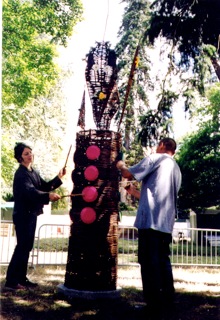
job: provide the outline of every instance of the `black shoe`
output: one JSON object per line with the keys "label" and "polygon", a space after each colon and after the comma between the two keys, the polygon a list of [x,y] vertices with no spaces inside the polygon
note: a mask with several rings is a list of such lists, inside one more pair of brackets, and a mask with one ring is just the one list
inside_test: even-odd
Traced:
{"label": "black shoe", "polygon": [[34,288],[38,286],[38,284],[30,281],[28,279],[24,282],[21,282],[20,284],[25,287]]}
{"label": "black shoe", "polygon": [[25,290],[26,288],[26,287],[20,284],[12,284],[7,282],[5,283],[5,287],[6,289],[15,290]]}

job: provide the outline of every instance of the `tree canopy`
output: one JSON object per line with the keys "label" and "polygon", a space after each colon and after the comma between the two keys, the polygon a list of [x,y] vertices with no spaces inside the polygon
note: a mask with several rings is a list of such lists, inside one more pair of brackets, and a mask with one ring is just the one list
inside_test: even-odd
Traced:
{"label": "tree canopy", "polygon": [[151,6],[151,18],[149,23],[149,27],[145,32],[144,39],[147,39],[152,45],[156,39],[161,36],[165,38],[170,42],[172,49],[169,53],[170,58],[175,64],[177,61],[175,47],[180,54],[180,58],[178,62],[178,66],[187,70],[191,70],[194,74],[194,80],[193,85],[200,93],[204,94],[204,87],[207,80],[207,72],[213,72],[210,65],[211,63],[219,80],[220,78],[219,50],[220,30],[220,20],[219,16],[220,8],[220,2],[217,0],[197,0],[199,1],[191,0],[155,0]]}
{"label": "tree canopy", "polygon": [[217,0],[168,0],[157,0],[152,3],[151,7],[152,11],[150,23],[150,27],[145,31],[145,37],[149,38],[150,43],[153,43],[156,38],[161,35],[172,42],[178,49],[181,54],[181,59],[180,63],[190,65],[190,58],[196,59],[198,55],[202,54],[204,44],[205,45],[212,45],[216,50],[216,54],[219,45],[220,25],[220,19],[219,15],[220,9],[220,2]]}
{"label": "tree canopy", "polygon": [[[118,57],[119,80],[119,89],[120,95],[123,97],[122,106],[124,102],[130,73],[137,46],[138,46],[143,35],[143,31],[147,26],[149,15],[149,5],[148,1],[123,1],[129,4],[125,8],[121,26],[118,33],[120,40],[117,44],[115,49]],[[133,80],[126,105],[125,115],[123,123],[125,128],[124,132],[125,148],[129,150],[131,142],[131,136],[136,135],[137,121],[137,114],[141,113],[149,108],[147,95],[144,89],[150,87],[149,74],[149,61],[144,47],[140,46],[138,53],[136,66],[131,80]],[[118,119],[120,119],[122,110],[119,111]]]}
{"label": "tree canopy", "polygon": [[[120,74],[122,78],[120,89],[123,95],[126,84],[122,73],[131,66],[132,54],[139,43],[139,62],[135,77],[135,83],[132,88],[126,109],[124,124],[128,123],[125,133],[125,140],[129,150],[129,136],[137,134],[142,145],[150,145],[156,142],[165,135],[173,135],[172,128],[172,108],[176,103],[187,110],[191,109],[198,100],[198,92],[201,96],[205,94],[205,86],[215,80],[218,73],[218,51],[219,19],[218,14],[220,5],[219,1],[210,1],[201,0],[197,1],[189,0],[172,1],[158,0],[153,2],[142,0],[138,1],[126,0],[127,5],[119,34],[121,38],[116,48],[118,50]],[[139,129],[132,129],[132,125],[137,123],[138,116],[140,121],[138,125]],[[157,54],[158,59],[156,63],[153,63]],[[153,73],[158,67],[157,74]]]}
{"label": "tree canopy", "polygon": [[66,124],[64,104],[62,94],[62,82],[65,76],[56,63],[57,53],[57,45],[66,46],[69,38],[72,34],[75,26],[82,18],[83,8],[80,0],[35,0],[31,1],[9,0],[4,0],[2,14],[3,27],[2,44],[2,134],[1,172],[2,176],[1,182],[3,190],[11,186],[14,169],[17,164],[13,157],[13,149],[15,141],[29,141],[36,150],[45,156],[44,161],[50,162],[50,168],[45,169],[41,159],[38,164],[46,179],[51,176],[52,165],[57,159],[62,148],[61,144],[63,140]]}
{"label": "tree canopy", "polygon": [[220,203],[220,178],[219,180],[220,172],[220,121],[220,116],[219,112],[220,108],[220,86],[218,84],[209,90],[207,94],[209,101],[209,103],[205,109],[198,109],[197,111],[200,115],[200,119],[198,131],[194,132],[188,136],[184,138],[177,155],[177,160],[181,169],[183,178],[182,185],[179,195],[179,206],[183,209],[190,208],[199,211],[205,208],[213,206],[218,206]]}
{"label": "tree canopy", "polygon": [[123,0],[127,4],[119,33],[120,40],[116,47],[119,59],[120,93],[125,96],[126,82],[137,45],[139,49],[139,63],[134,75],[134,79],[127,105],[123,124],[125,128],[124,132],[125,146],[128,154],[126,158],[128,162],[133,163],[136,155],[140,155],[137,140],[144,146],[150,146],[164,136],[176,136],[172,131],[173,113],[173,105],[184,108],[192,118],[196,120],[196,124],[200,123],[198,129],[194,128],[194,132],[183,139],[178,155],[178,161],[183,173],[183,183],[180,194],[180,207],[185,208],[199,209],[219,204],[219,112],[219,99],[220,87],[214,85],[220,77],[219,69],[219,43],[220,25],[219,21],[220,1],[216,0],[169,0],[145,1]]}
{"label": "tree canopy", "polygon": [[2,72],[2,91],[3,113],[3,124],[19,117],[19,109],[24,107],[32,99],[47,93],[50,88],[55,82],[58,76],[58,69],[54,61],[54,57],[56,57],[56,50],[55,43],[66,45],[68,36],[70,36],[73,30],[73,26],[81,19],[82,9],[80,0],[41,1],[35,0],[33,2],[16,0],[3,0],[3,34],[2,47],[3,51]]}

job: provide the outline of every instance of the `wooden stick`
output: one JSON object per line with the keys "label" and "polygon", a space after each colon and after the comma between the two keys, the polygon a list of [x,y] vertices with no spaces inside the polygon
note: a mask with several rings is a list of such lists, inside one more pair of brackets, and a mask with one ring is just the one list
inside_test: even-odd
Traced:
{"label": "wooden stick", "polygon": [[138,45],[135,52],[131,68],[129,76],[128,83],[126,90],[125,97],[122,109],[122,111],[118,126],[118,132],[120,128],[120,127],[124,114],[128,99],[130,91],[132,84],[135,71],[136,67],[136,59],[138,55],[139,51],[139,43]]}
{"label": "wooden stick", "polygon": [[69,157],[72,146],[72,145],[71,143],[68,154],[67,155],[66,162],[65,160],[64,170],[66,168],[68,159]]}
{"label": "wooden stick", "polygon": [[83,195],[81,194],[68,194],[70,195],[65,195],[61,196],[61,198],[68,197],[81,196]]}

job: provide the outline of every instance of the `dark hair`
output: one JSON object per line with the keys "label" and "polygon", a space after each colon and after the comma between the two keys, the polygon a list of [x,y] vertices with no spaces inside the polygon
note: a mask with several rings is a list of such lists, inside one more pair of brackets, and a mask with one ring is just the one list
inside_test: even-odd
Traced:
{"label": "dark hair", "polygon": [[167,151],[171,151],[171,152],[175,153],[176,148],[177,146],[175,140],[171,138],[162,138],[164,139],[160,140],[159,144],[163,143],[163,144],[165,147]]}
{"label": "dark hair", "polygon": [[20,164],[22,160],[22,156],[21,158],[24,149],[27,148],[31,150],[32,150],[32,148],[24,143],[20,142],[16,143],[16,144],[14,148],[14,157]]}

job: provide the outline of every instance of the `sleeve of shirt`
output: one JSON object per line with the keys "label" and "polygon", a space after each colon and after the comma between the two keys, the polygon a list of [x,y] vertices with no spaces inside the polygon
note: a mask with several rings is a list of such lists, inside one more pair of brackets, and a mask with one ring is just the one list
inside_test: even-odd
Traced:
{"label": "sleeve of shirt", "polygon": [[48,204],[49,202],[49,193],[37,189],[34,185],[31,179],[28,174],[23,174],[23,175],[16,178],[14,185],[14,193],[15,193],[21,196],[22,201],[26,202],[27,203],[31,203],[34,205],[35,203]]}
{"label": "sleeve of shirt", "polygon": [[41,185],[41,190],[47,192],[48,192],[52,191],[56,189],[61,185],[62,185],[62,181],[57,175],[55,178],[50,181],[47,182],[40,177]]}
{"label": "sleeve of shirt", "polygon": [[131,174],[133,175],[136,180],[140,182],[141,181],[151,172],[152,172],[153,168],[153,162],[150,156],[148,156],[140,161],[140,162],[133,166],[128,169]]}

